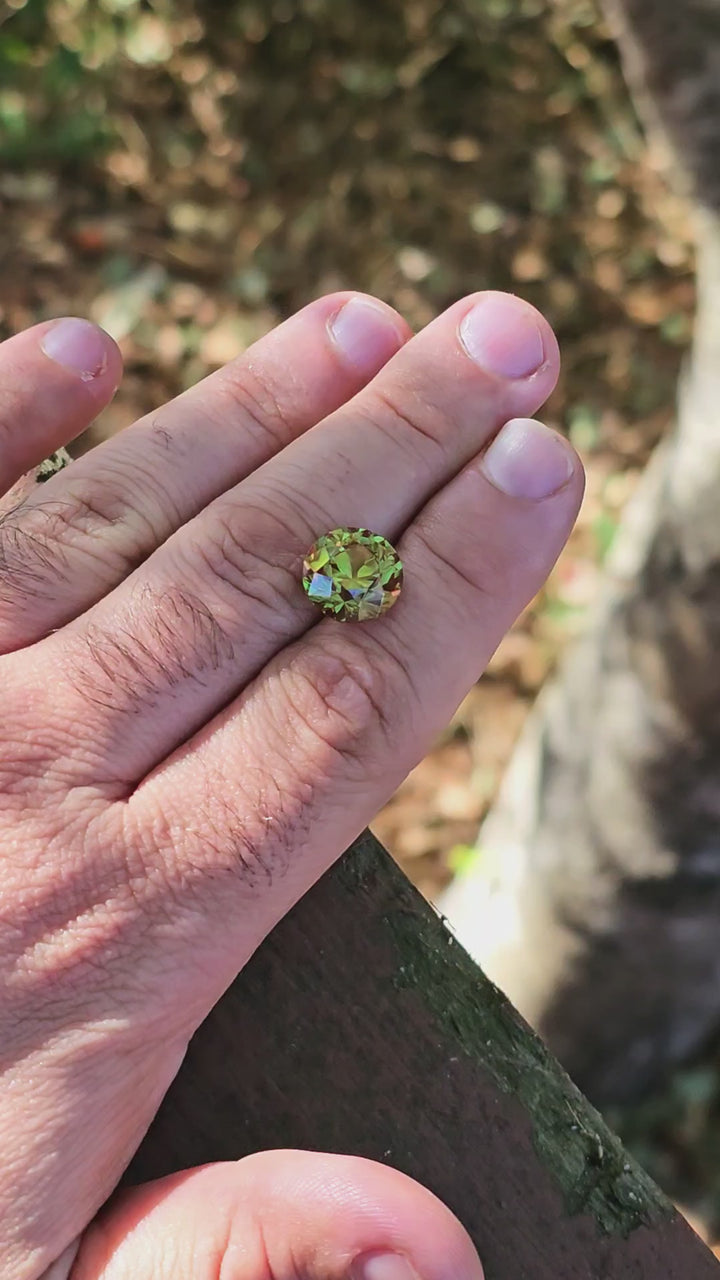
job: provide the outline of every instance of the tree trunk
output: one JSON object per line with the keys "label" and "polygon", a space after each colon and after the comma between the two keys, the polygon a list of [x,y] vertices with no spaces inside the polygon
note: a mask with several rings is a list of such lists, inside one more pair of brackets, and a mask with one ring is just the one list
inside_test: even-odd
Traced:
{"label": "tree trunk", "polygon": [[542,1034],[581,1087],[599,1104],[631,1098],[720,1026],[720,375],[720,1],[709,0],[611,0],[626,67],[643,115],[659,121],[687,164],[697,204],[699,305],[691,360],[680,389],[676,432],[659,449],[629,510],[608,569],[605,591],[588,634],[537,703],[505,781],[500,800],[480,836],[484,861],[474,876],[453,886],[441,904],[462,940]]}
{"label": "tree trunk", "polygon": [[720,1265],[620,1144],[500,993],[487,981],[368,832],[275,930],[197,1032],[179,1073],[127,1174],[132,1183],[202,1162],[229,1159],[266,1147],[298,1147],[353,1153],[390,1163],[425,1183],[459,1214],[481,1253],[487,1280],[658,1280],[719,1280]]}

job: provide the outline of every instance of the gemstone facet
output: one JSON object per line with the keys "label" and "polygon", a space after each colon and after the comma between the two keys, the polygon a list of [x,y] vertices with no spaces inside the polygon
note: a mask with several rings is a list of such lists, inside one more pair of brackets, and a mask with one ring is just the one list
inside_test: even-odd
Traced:
{"label": "gemstone facet", "polygon": [[403,566],[393,546],[383,537],[363,528],[337,528],[320,537],[309,550],[303,562],[303,586],[309,598],[325,612],[340,621],[365,621],[378,617],[392,607],[400,594],[403,578]]}

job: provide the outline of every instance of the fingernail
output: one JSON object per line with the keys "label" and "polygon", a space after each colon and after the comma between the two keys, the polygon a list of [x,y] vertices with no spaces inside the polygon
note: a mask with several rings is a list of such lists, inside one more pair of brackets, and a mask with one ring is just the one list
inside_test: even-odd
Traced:
{"label": "fingernail", "polygon": [[41,341],[41,348],[48,357],[65,368],[79,375],[83,381],[90,381],[103,372],[107,364],[107,340],[105,334],[95,324],[80,318],[66,318],[59,321],[47,330]]}
{"label": "fingernail", "polygon": [[534,419],[516,418],[506,424],[491,443],[480,462],[481,470],[496,487],[512,497],[538,500],[550,496],[567,483],[574,471],[573,455],[562,437]]}
{"label": "fingernail", "polygon": [[470,357],[486,371],[498,377],[512,379],[527,377],[541,366],[545,359],[545,353],[542,335],[532,312],[523,302],[508,295],[494,295],[483,299],[463,318],[459,331],[460,339]]}
{"label": "fingernail", "polygon": [[382,306],[362,297],[352,297],[329,322],[329,332],[334,342],[349,363],[361,370],[378,370],[403,344],[404,336],[388,311]]}
{"label": "fingernail", "polygon": [[404,1255],[393,1253],[378,1252],[367,1254],[356,1260],[352,1267],[350,1280],[419,1280],[417,1273]]}

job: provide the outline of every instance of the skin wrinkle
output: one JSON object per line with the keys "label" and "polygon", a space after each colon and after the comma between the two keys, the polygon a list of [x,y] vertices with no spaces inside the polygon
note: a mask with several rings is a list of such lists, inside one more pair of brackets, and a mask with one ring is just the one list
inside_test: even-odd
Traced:
{"label": "skin wrinkle", "polygon": [[[53,836],[38,822],[27,821],[21,825],[23,857],[8,865],[5,880],[7,889],[13,889],[11,918],[16,921],[25,901],[31,914],[23,930],[25,941],[33,945],[63,930],[69,922],[91,909],[106,907],[111,910],[128,904],[135,909],[138,903],[132,888],[134,875],[148,876],[148,868],[138,860],[135,868],[116,826],[104,806],[93,816],[79,811],[74,821],[64,818]],[[53,857],[61,852],[63,856],[63,874],[60,882],[51,872]]]}
{"label": "skin wrinkle", "polygon": [[[254,1264],[253,1275],[255,1280],[280,1280],[272,1263],[272,1255],[269,1245],[261,1213],[254,1212],[249,1227],[254,1228],[256,1248],[252,1252]],[[230,1258],[230,1267],[225,1267],[224,1263],[230,1256],[229,1252],[233,1237],[233,1217],[229,1216],[227,1233],[218,1280],[232,1280],[232,1258]],[[291,1254],[291,1265],[296,1276],[301,1280],[301,1273],[296,1266],[291,1240],[290,1246]],[[287,1280],[287,1275],[282,1279]]]}
{"label": "skin wrinkle", "polygon": [[[5,748],[8,752],[8,758],[3,759],[0,769],[0,812],[7,809],[14,814],[17,812],[17,800],[25,795],[36,793],[40,770],[29,772],[28,767],[27,753],[18,751],[16,755],[10,755],[14,744],[10,743]],[[11,804],[5,802],[11,800],[15,802]]]}
{"label": "skin wrinkle", "polygon": [[[6,735],[0,755],[0,811],[6,797],[33,796],[36,803],[50,800],[58,805],[75,779],[76,773],[66,764],[74,729],[56,721],[43,724],[40,718],[47,705],[43,689],[32,687],[16,690],[13,683],[16,673],[16,654],[0,659],[0,674],[5,666],[3,685],[3,724]],[[16,802],[10,808],[17,813],[18,807]]]}
{"label": "skin wrinkle", "polygon": [[[300,649],[294,663],[285,672],[279,667],[280,685],[291,713],[302,714],[302,704],[288,687],[290,675],[305,682],[326,707],[330,705],[334,717],[339,716],[345,727],[348,742],[336,741],[334,735],[326,742],[339,756],[341,766],[351,763],[367,776],[368,760],[362,758],[363,737],[369,727],[378,728],[385,743],[391,744],[393,736],[388,708],[392,703],[389,694],[399,676],[405,686],[410,685],[410,678],[395,654],[385,646],[377,635],[351,638],[351,644],[343,643],[343,637],[329,638],[319,655],[314,649]],[[352,682],[350,696],[345,693],[340,705],[332,705],[341,682],[348,679]],[[356,689],[366,702],[361,720],[357,716],[357,699],[352,695]],[[353,704],[351,715],[343,711],[342,701]]]}
{"label": "skin wrinkle", "polygon": [[[491,591],[488,585],[484,585],[479,572],[470,576],[461,569],[458,563],[440,550],[437,543],[419,520],[414,526],[409,539],[408,555],[412,557],[412,543],[416,544],[426,556],[430,556],[439,563],[442,569],[441,580],[446,583],[448,577],[452,580],[455,592],[458,588],[461,593],[478,592],[492,599],[497,598],[497,590]],[[483,569],[482,561],[478,561],[478,568]],[[483,579],[488,575],[482,574]]]}
{"label": "skin wrinkle", "polygon": [[102,708],[129,715],[136,715],[155,705],[161,690],[175,687],[188,678],[202,682],[202,672],[221,670],[235,661],[235,647],[229,635],[204,602],[187,590],[172,586],[160,592],[145,583],[138,594],[140,608],[148,633],[147,641],[125,628],[118,628],[113,634],[91,625],[87,625],[81,640],[91,657],[93,666],[80,662],[72,664],[70,679],[82,699]]}
{"label": "skin wrinkle", "polygon": [[[152,855],[167,858],[169,880],[178,873],[206,878],[211,867],[215,872],[232,871],[236,887],[238,863],[248,878],[242,881],[254,897],[256,868],[260,868],[264,882],[271,885],[275,876],[284,876],[289,868],[293,846],[308,835],[317,784],[314,780],[297,777],[292,768],[281,779],[263,767],[244,762],[240,776],[227,779],[214,774],[203,777],[199,788],[200,798],[194,810],[196,821],[178,826],[173,814],[160,814],[160,831],[155,824]],[[287,728],[268,717],[265,723],[267,732],[276,734],[279,759],[287,750]],[[215,852],[216,861],[207,857],[205,849],[208,845]]]}
{"label": "skin wrinkle", "polygon": [[[321,748],[321,753],[329,751],[333,762],[327,773],[339,769],[341,773],[350,767],[354,773],[362,762],[362,732],[352,718],[336,705],[332,705],[332,691],[327,694],[323,692],[324,674],[310,669],[295,669],[292,680],[292,696],[287,689],[288,681],[283,692],[287,702],[288,722],[295,718],[310,737]],[[358,694],[369,704],[370,714],[374,715],[373,701],[350,666],[343,663],[342,683],[349,682],[347,688]],[[347,693],[344,689],[343,695],[347,701]],[[339,691],[340,679],[335,687]]]}
{"label": "skin wrinkle", "polygon": [[[376,632],[371,635],[356,638],[355,644],[359,652],[359,669],[377,674],[379,667],[378,656],[383,666],[388,669],[388,675],[385,681],[386,688],[395,690],[400,683],[410,694],[410,701],[413,707],[422,706],[422,694],[415,682],[414,675],[390,645],[385,640],[380,632]],[[375,707],[376,723],[382,734],[383,742],[392,753],[395,749],[397,732],[397,718],[387,709],[393,705],[391,699],[381,694],[371,696]],[[407,715],[408,700],[403,696],[401,702]]]}
{"label": "skin wrinkle", "polygon": [[302,505],[297,503],[295,494],[302,491],[308,479],[307,470],[299,458],[299,454],[288,449],[284,462],[284,478],[280,485],[274,481],[272,468],[267,466],[256,473],[254,481],[261,480],[261,485],[252,484],[254,489],[242,494],[242,514],[253,515],[252,526],[263,513],[271,512],[274,526],[278,527],[282,536],[281,540],[275,539],[276,546],[283,547],[286,555],[293,555],[293,568],[298,567],[300,558],[318,535],[318,530],[325,531],[336,526],[337,518],[313,496],[303,495]]}
{"label": "skin wrinkle", "polygon": [[0,757],[0,812],[22,813],[22,799],[29,797],[38,804],[61,807],[68,798],[77,796],[96,797],[103,803],[129,793],[138,781],[104,767],[101,779],[97,775],[97,752],[92,735],[78,734],[78,724],[90,728],[87,706],[67,717],[48,716],[46,724],[37,727],[37,705],[44,711],[42,689],[28,688],[28,697],[37,694],[37,704],[22,708],[3,706],[3,717],[13,724],[13,738],[8,730]]}
{"label": "skin wrinkle", "polygon": [[[200,815],[199,833],[184,825],[180,836],[166,820],[166,838],[154,836],[161,849],[165,846],[172,860],[184,866],[193,837],[211,846],[223,865],[242,866],[250,889],[258,866],[267,882],[287,872],[292,850],[308,836],[311,822],[310,815],[318,810],[318,796],[331,789],[338,772],[367,773],[367,762],[362,760],[362,743],[369,727],[383,722],[388,677],[379,664],[352,663],[342,651],[338,655],[327,650],[320,661],[310,664],[305,655],[275,673],[275,678],[264,677],[260,689],[254,689],[246,707],[253,722],[260,720],[266,736],[272,732],[277,739],[277,758],[285,760],[299,736],[310,735],[310,745],[302,741],[303,776],[297,774],[293,764],[288,763],[286,776],[277,778],[261,768],[243,767],[241,783],[234,777],[229,784],[214,774],[201,785],[197,811]],[[207,875],[208,859],[200,859],[201,873]],[[397,659],[387,655],[383,665],[397,665]],[[240,785],[240,797],[231,804],[227,795],[236,795]],[[359,717],[357,692],[361,695],[363,710]],[[350,677],[351,691],[339,687]],[[248,794],[247,778],[255,779]],[[256,834],[252,822],[261,823]]]}
{"label": "skin wrinkle", "polygon": [[274,482],[272,467],[266,466],[255,473],[253,486],[239,492],[238,497],[216,503],[214,510],[221,525],[231,533],[234,544],[243,550],[267,546],[267,565],[269,570],[279,563],[292,574],[299,572],[302,556],[318,535],[318,530],[324,531],[334,526],[337,517],[313,498],[303,498],[302,504],[298,504],[294,493],[301,491],[308,477],[306,468],[299,462],[293,463],[292,451],[288,450],[284,462],[285,473],[282,483]]}
{"label": "skin wrinkle", "polygon": [[[271,385],[270,380],[259,373],[258,369],[251,360],[246,360],[237,370],[227,369],[227,376],[222,378],[222,391],[231,401],[233,407],[243,424],[243,429],[247,430],[249,424],[260,437],[262,445],[269,436],[273,454],[282,450],[295,435],[294,413],[285,409],[277,393]],[[284,398],[292,404],[292,399],[285,391]]]}
{"label": "skin wrinkle", "polygon": [[[138,899],[133,886],[142,881],[146,903],[151,899],[152,874],[145,867],[143,876],[129,872],[127,849],[113,832],[104,808],[92,825],[78,823],[78,855],[74,868],[66,860],[61,882],[52,879],[47,869],[52,863],[53,846],[61,839],[49,840],[32,837],[43,858],[25,868],[22,892],[14,894],[13,939],[5,933],[3,952],[11,967],[5,983],[5,1015],[26,1007],[28,992],[38,985],[41,1000],[35,1013],[47,1006],[51,1022],[70,1015],[78,1003],[78,991],[85,988],[83,976],[88,966],[102,974],[103,1001],[107,997],[122,1005],[128,993],[128,966],[121,961],[125,952],[132,971],[131,954],[152,926],[146,914],[138,911]],[[84,850],[82,840],[96,841],[98,848],[104,851],[101,858]],[[19,919],[23,894],[29,905],[20,938]],[[63,823],[62,843],[67,846],[69,828]],[[12,1026],[16,1045],[21,1023]],[[119,985],[108,979],[117,972]],[[28,898],[34,880],[36,887]]]}
{"label": "skin wrinkle", "polygon": [[127,504],[120,501],[118,510],[112,511],[114,495],[111,486],[105,483],[94,494],[89,486],[85,486],[86,495],[79,491],[71,492],[68,497],[54,504],[66,527],[71,525],[77,527],[79,532],[92,537],[100,535],[124,521],[127,515]]}
{"label": "skin wrinkle", "polygon": [[[120,572],[127,574],[144,562],[147,557],[146,546],[160,545],[172,527],[173,513],[169,512],[163,529],[153,523],[145,513],[140,514],[129,500],[129,486],[125,489],[122,480],[119,485],[106,474],[101,485],[78,484],[77,490],[68,496],[64,529],[57,530],[71,544],[81,550],[95,552],[98,536],[102,537],[105,529],[121,529],[128,543],[120,558]],[[167,500],[163,494],[163,501],[157,505],[164,513],[167,509]],[[137,489],[138,477],[134,476],[131,484]],[[113,511],[113,498],[116,507]],[[132,532],[132,539],[127,537]]]}
{"label": "skin wrinkle", "polygon": [[[233,865],[237,868],[238,855],[243,869],[243,877],[253,891],[259,886],[258,869],[265,883],[272,881],[273,876],[284,873],[290,860],[290,850],[301,834],[302,821],[298,818],[307,811],[309,795],[301,794],[294,805],[296,817],[288,822],[286,812],[288,788],[280,788],[272,779],[273,795],[267,795],[268,781],[265,777],[264,787],[260,788],[258,802],[248,808],[255,814],[273,813],[275,827],[272,837],[272,855],[266,856],[269,833],[268,825],[264,821],[258,840],[250,836],[245,819],[238,823],[238,814],[218,790],[216,779],[209,788],[209,804],[203,807],[206,813],[205,844],[208,844],[208,826],[224,834],[224,844],[232,846]],[[76,911],[68,911],[53,895],[55,911],[59,914],[59,935],[61,940],[69,927],[77,932],[82,916]],[[105,882],[97,894],[100,906],[100,934],[108,922],[110,908],[117,909],[118,899]],[[118,859],[119,870],[114,888],[127,886],[127,871],[122,859]],[[81,873],[86,924],[95,919],[94,910],[88,915],[87,884]],[[42,943],[42,951],[47,952],[53,944],[46,931]],[[203,860],[201,874],[208,875],[208,860]],[[84,952],[72,962],[87,960]],[[346,670],[343,666],[338,670],[337,679]],[[172,856],[177,856],[177,848],[173,843]],[[102,946],[108,945],[108,938],[102,938]],[[219,842],[215,842],[215,853],[220,849]],[[84,926],[82,936],[87,936]]]}
{"label": "skin wrinkle", "polygon": [[[62,499],[49,496],[46,488],[40,501],[36,499],[37,489],[0,517],[0,602],[13,607],[13,613],[8,620],[11,634],[19,603],[29,599],[46,601],[50,595],[61,601],[70,578],[70,552],[75,558],[79,553],[97,561],[104,533],[121,527],[127,546],[117,555],[119,576],[128,574],[147,559],[148,550],[161,544],[182,518],[170,498],[165,492],[158,508],[163,514],[163,521],[153,523],[148,516],[139,513],[132,495],[136,496],[140,473],[136,467],[128,478],[106,469],[101,485],[86,478],[62,478],[67,491]],[[158,477],[148,478],[156,505],[158,497]]]}
{"label": "skin wrinkle", "polygon": [[[8,1022],[7,1032],[0,1040],[26,1052],[39,1051],[51,1036],[76,1023],[79,1010],[84,1021],[107,1025],[118,1017],[118,1011],[126,1010],[131,1043],[140,1042],[152,1031],[158,1008],[158,984],[157,965],[137,967],[132,958],[139,951],[154,957],[153,939],[170,923],[180,945],[191,924],[196,931],[198,912],[193,903],[182,902],[176,893],[167,894],[173,877],[155,873],[132,881],[123,871],[123,858],[117,857],[114,878],[96,883],[92,893],[86,869],[73,877],[81,886],[73,906],[65,893],[60,902],[51,888],[45,897],[47,908],[40,902],[42,924],[37,919],[21,950],[15,949],[16,958],[5,979],[3,1022]],[[34,1022],[27,1029],[18,1019],[31,1002]],[[141,884],[141,894],[135,893],[135,885]],[[93,992],[89,1000],[80,993]],[[8,1064],[0,1057],[0,1067]]]}
{"label": "skin wrinkle", "polygon": [[[162,483],[162,471],[158,469],[158,459],[139,457],[131,450],[126,450],[103,466],[101,483],[76,464],[61,473],[63,490],[68,496],[62,500],[77,508],[71,524],[78,523],[81,532],[94,535],[106,525],[111,527],[142,524],[146,528],[151,544],[160,545],[174,528],[182,523],[182,514]],[[146,490],[152,501],[138,512],[137,499],[139,490]],[[160,517],[158,524],[154,523],[149,513],[153,507]],[[169,443],[163,446],[164,452],[173,449],[172,437]],[[82,523],[83,515],[88,517],[87,530]],[[158,428],[153,428],[153,439],[158,435]]]}
{"label": "skin wrinkle", "polygon": [[[396,398],[395,393],[378,384],[372,387],[366,410],[375,427],[380,422],[394,435],[398,425],[405,429],[403,433],[403,445],[406,441],[405,431],[412,436],[419,435],[434,448],[433,457],[436,449],[440,450],[444,462],[446,455],[443,433],[447,428],[447,421],[445,413],[429,403],[415,391],[411,395],[407,386],[403,385],[401,389],[403,395],[419,403],[421,407],[417,413],[411,414],[401,407],[400,400]],[[437,435],[430,426],[430,421],[440,428]]]}
{"label": "skin wrinkle", "polygon": [[[358,402],[357,413],[360,422],[368,422],[374,431],[383,437],[385,447],[392,450],[402,474],[407,475],[410,470],[408,455],[412,455],[413,464],[412,475],[416,478],[419,468],[421,472],[420,486],[431,488],[437,477],[436,456],[438,450],[442,450],[442,446],[436,439],[431,442],[435,445],[432,458],[429,454],[425,441],[431,439],[413,427],[410,436],[405,429],[406,419],[394,417],[393,421],[387,422],[371,405],[367,405],[364,400]],[[380,395],[381,412],[393,410],[391,405],[383,405],[383,399]],[[397,431],[398,421],[403,428],[400,436]],[[372,394],[377,395],[377,387]]]}
{"label": "skin wrinkle", "polygon": [[[285,616],[295,593],[297,556],[275,538],[252,535],[252,510],[242,509],[242,520],[223,520],[222,511],[218,514],[202,543],[195,548],[193,558],[206,570],[209,581],[208,594],[222,601],[234,622],[246,612],[248,602],[258,604],[273,617],[278,617],[278,626],[272,633],[279,641],[283,637]],[[201,568],[200,581],[206,577]],[[270,524],[275,524],[274,514]],[[227,596],[229,607],[224,604]],[[269,520],[265,512],[265,524]]]}

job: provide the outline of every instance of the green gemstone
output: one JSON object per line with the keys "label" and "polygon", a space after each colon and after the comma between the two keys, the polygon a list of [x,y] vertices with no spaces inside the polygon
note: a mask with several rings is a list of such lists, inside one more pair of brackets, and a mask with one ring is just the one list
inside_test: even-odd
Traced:
{"label": "green gemstone", "polygon": [[366,621],[377,617],[391,608],[400,594],[403,578],[403,567],[396,551],[384,537],[362,528],[338,528],[320,537],[306,555],[303,565],[303,585],[308,597],[330,615],[341,621]]}

